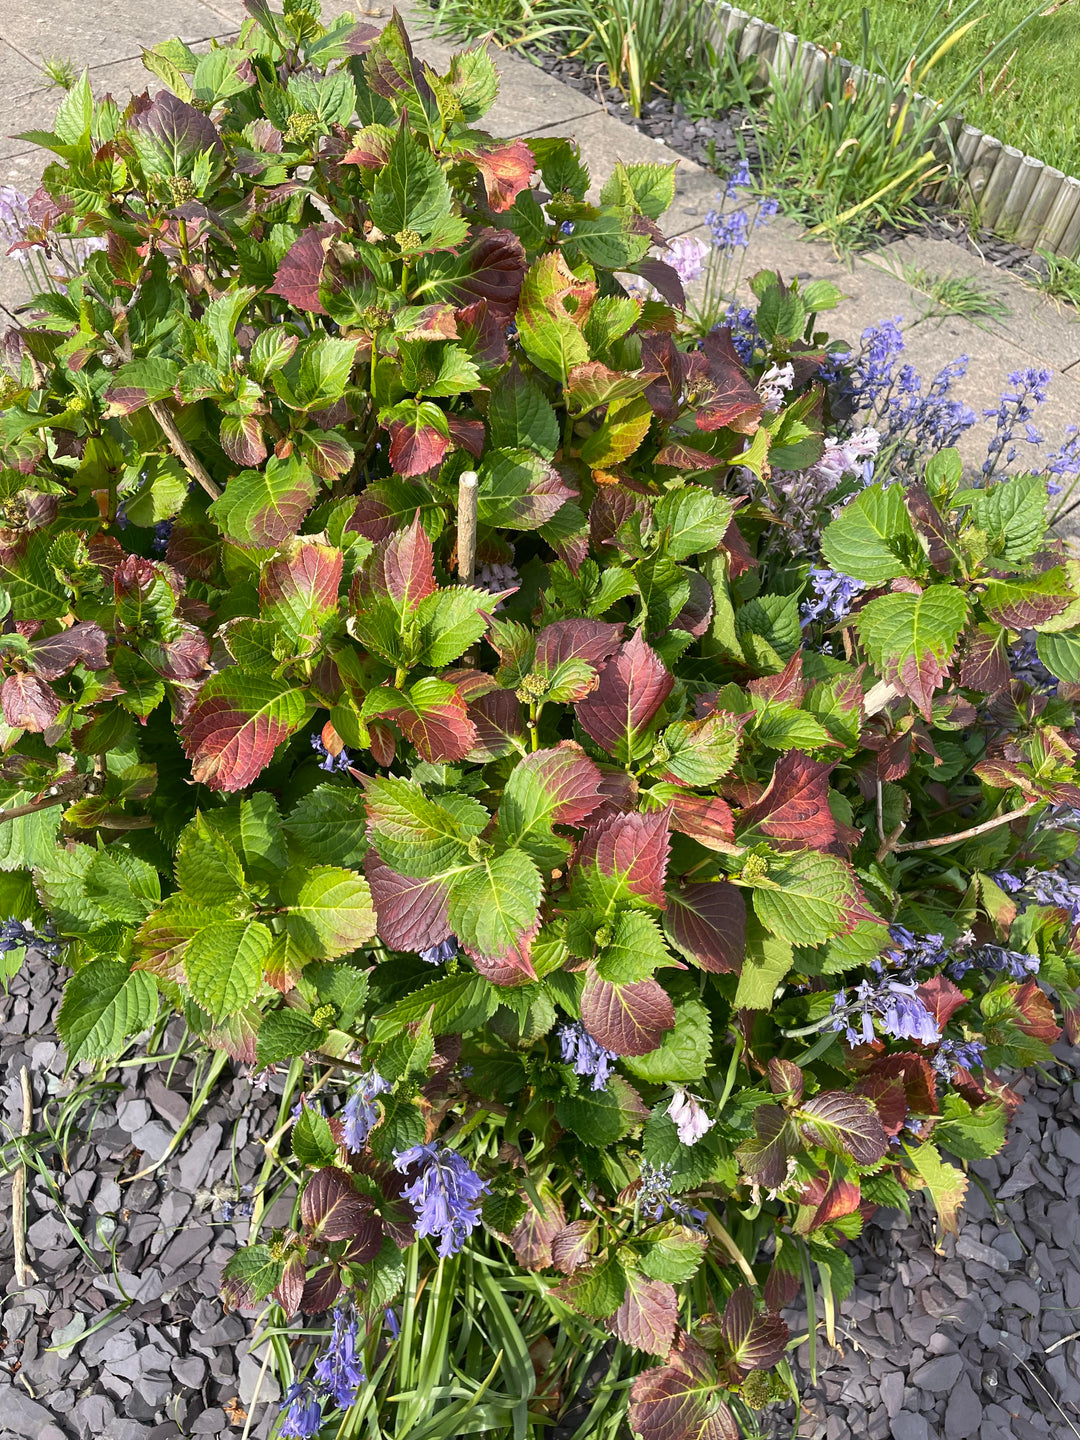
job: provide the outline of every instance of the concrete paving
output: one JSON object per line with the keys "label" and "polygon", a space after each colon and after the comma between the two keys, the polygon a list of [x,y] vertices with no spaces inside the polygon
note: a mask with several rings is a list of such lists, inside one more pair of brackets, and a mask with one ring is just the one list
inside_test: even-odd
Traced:
{"label": "concrete paving", "polygon": [[[906,238],[857,257],[838,258],[824,241],[805,239],[796,224],[780,219],[755,234],[743,274],[768,266],[788,275],[831,278],[846,296],[829,321],[832,333],[855,341],[867,324],[903,316],[908,360],[928,381],[942,365],[962,354],[970,356],[969,371],[953,392],[979,412],[996,404],[1010,372],[1037,364],[1053,371],[1050,398],[1038,413],[1038,427],[1049,443],[1057,444],[1069,423],[1080,423],[1080,325],[1075,310],[1057,306],[1015,277],[948,242]],[[141,50],[177,33],[197,50],[235,32],[245,16],[240,0],[172,0],[158,7],[143,0],[55,0],[46,9],[34,0],[4,0],[0,8],[0,109],[8,133],[47,127],[59,93],[49,89],[42,62],[57,55],[88,66],[95,93],[123,96],[130,91],[161,88],[141,64]],[[678,160],[676,199],[663,224],[669,236],[705,232],[701,222],[716,193],[716,178],[695,163],[680,159],[665,145],[623,124],[607,107],[542,72],[521,56],[495,50],[502,81],[501,94],[486,124],[495,133],[506,137],[564,133],[577,139],[597,190],[616,161]],[[1004,320],[973,320],[955,316],[916,322],[928,303],[900,273],[904,264],[937,275],[969,276],[1001,298],[1010,311]],[[48,157],[24,141],[0,137],[0,182],[32,190]],[[456,45],[446,39],[430,37],[426,11],[407,16],[421,55],[443,68]],[[24,297],[21,271],[13,261],[0,258],[0,302],[10,308]],[[963,440],[964,457],[976,463],[983,455],[993,422],[981,421]],[[333,16],[349,7],[330,2],[323,12]],[[374,21],[390,12],[372,8],[361,13]]]}

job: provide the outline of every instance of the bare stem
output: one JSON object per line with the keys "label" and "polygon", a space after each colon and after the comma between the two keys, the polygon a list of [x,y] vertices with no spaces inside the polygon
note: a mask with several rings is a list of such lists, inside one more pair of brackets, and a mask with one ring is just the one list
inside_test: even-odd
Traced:
{"label": "bare stem", "polygon": [[945,846],[972,838],[995,829],[1014,820],[1028,816],[1042,801],[1030,801],[1022,807],[982,823],[952,834],[925,840],[898,844],[893,847],[895,853],[914,851]]}
{"label": "bare stem", "polygon": [[162,400],[149,403],[148,408],[167,438],[174,453],[190,474],[214,500],[221,497],[222,492],[180,433],[170,412]]}
{"label": "bare stem", "polygon": [[473,471],[464,471],[460,477],[458,495],[458,530],[457,543],[459,576],[464,583],[472,585],[475,575],[476,539],[478,500],[478,474]]}
{"label": "bare stem", "polygon": [[[28,1262],[26,1244],[26,1195],[27,1167],[24,1159],[15,1170],[12,1186],[12,1206],[14,1262],[16,1282],[20,1288],[25,1288],[38,1278]],[[28,1069],[23,1065],[20,1076],[22,1095],[22,1116],[21,1135],[26,1138],[32,1131],[33,1100]]]}

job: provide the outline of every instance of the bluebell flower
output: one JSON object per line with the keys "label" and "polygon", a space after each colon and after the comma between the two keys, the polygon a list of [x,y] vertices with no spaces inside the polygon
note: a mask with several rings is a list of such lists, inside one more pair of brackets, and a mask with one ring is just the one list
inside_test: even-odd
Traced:
{"label": "bluebell flower", "polygon": [[337,757],[330,753],[324,743],[320,732],[312,732],[310,739],[312,749],[324,758],[319,763],[320,769],[329,773],[347,771],[354,762],[354,758],[349,750],[343,746]]}
{"label": "bluebell flower", "polygon": [[58,939],[52,921],[47,921],[40,932],[35,930],[31,923],[10,917],[0,925],[0,953],[7,953],[15,949],[32,945],[49,958],[58,958],[64,947],[63,943]]}
{"label": "bluebell flower", "polygon": [[441,964],[451,959],[459,953],[459,943],[456,937],[452,935],[434,945],[419,951],[419,958],[426,963],[434,965]]}
{"label": "bluebell flower", "polygon": [[960,979],[973,968],[989,973],[1003,973],[1018,981],[1025,981],[1038,973],[1040,961],[1038,956],[1023,952],[1016,952],[995,944],[986,944],[967,950],[950,963],[947,971],[953,980]]}
{"label": "bluebell flower", "polygon": [[849,615],[853,601],[863,592],[864,586],[853,578],[827,568],[814,568],[810,569],[810,579],[814,594],[800,604],[800,611],[803,626],[818,620],[832,626]]}
{"label": "bluebell flower", "polygon": [[350,1153],[360,1153],[379,1117],[376,1097],[391,1090],[392,1085],[372,1069],[362,1076],[346,1102],[341,1113],[343,1142]]}
{"label": "bluebell flower", "polygon": [[1023,888],[1024,882],[1022,878],[1010,872],[1002,870],[990,872],[991,879],[1002,889],[1011,894],[1015,894]]}
{"label": "bluebell flower", "polygon": [[155,554],[165,555],[174,524],[172,518],[157,523],[154,528],[154,534],[151,548]]}
{"label": "bluebell flower", "polygon": [[[1006,463],[1010,463],[1016,456],[1016,449],[1011,444],[1018,426],[1023,426],[1027,437],[1030,422],[1036,408],[1047,400],[1047,387],[1052,377],[1049,370],[1039,367],[1028,367],[1011,373],[1007,379],[1014,388],[1003,393],[997,406],[983,410],[984,418],[995,419],[995,432],[987,446],[987,457],[982,466],[982,473],[987,479],[993,474],[1004,453]],[[1037,438],[1031,443],[1041,443],[1041,437],[1032,429]]]}
{"label": "bluebell flower", "polygon": [[391,1339],[395,1340],[399,1338],[401,1331],[401,1327],[395,1310],[391,1307],[387,1307],[384,1311],[384,1320],[386,1327],[390,1334]]}
{"label": "bluebell flower", "polygon": [[772,197],[762,197],[754,223],[755,228],[761,228],[770,220],[775,217],[779,210],[779,203],[777,199]]}
{"label": "bluebell flower", "polygon": [[1028,686],[1033,692],[1051,695],[1057,694],[1059,680],[1046,668],[1038,654],[1035,638],[1023,638],[1009,648],[1009,663],[1011,672],[1015,678]]}
{"label": "bluebell flower", "polygon": [[282,1405],[283,1416],[277,1434],[284,1440],[308,1440],[317,1434],[322,1422],[322,1412],[321,1403],[310,1380],[292,1382],[287,1390]]}
{"label": "bluebell flower", "polygon": [[559,228],[563,235],[570,236],[574,233],[574,222],[567,220],[562,222]]}
{"label": "bluebell flower", "polygon": [[660,1221],[668,1214],[690,1228],[704,1228],[707,1218],[706,1211],[692,1207],[686,1202],[672,1195],[671,1188],[674,1178],[674,1166],[670,1164],[659,1166],[643,1161],[640,1172],[640,1187],[636,1198],[640,1212],[653,1221]]}
{"label": "bluebell flower", "polygon": [[720,211],[710,210],[705,217],[705,223],[711,231],[714,248],[728,254],[733,254],[735,250],[748,248],[750,241],[750,218],[747,211],[740,209],[724,213]]}
{"label": "bluebell flower", "polygon": [[576,1074],[592,1080],[591,1088],[595,1091],[604,1089],[618,1056],[600,1044],[579,1021],[562,1024],[558,1032],[563,1063],[572,1065]]}
{"label": "bluebell flower", "polygon": [[[1066,427],[1065,437],[1059,449],[1048,454],[1045,466],[1045,474],[1075,481],[1080,474],[1080,428],[1073,423]],[[1062,493],[1063,486],[1053,481],[1048,481],[1047,488],[1049,495],[1054,496]]]}
{"label": "bluebell flower", "polygon": [[1030,870],[1025,879],[1025,887],[1037,904],[1062,908],[1067,912],[1070,923],[1074,926],[1080,924],[1080,884],[1070,881],[1062,872]]}
{"label": "bluebell flower", "polygon": [[670,242],[666,258],[684,284],[692,282],[701,276],[708,251],[702,242],[695,237],[681,235]]}
{"label": "bluebell flower", "polygon": [[742,362],[747,365],[753,362],[755,349],[764,347],[764,342],[756,323],[755,313],[749,308],[732,303],[728,306],[717,327],[730,329],[732,342],[736,352]]}
{"label": "bluebell flower", "polygon": [[744,157],[740,161],[727,180],[724,193],[727,199],[735,199],[739,190],[748,188],[753,184],[748,162]]}
{"label": "bluebell flower", "polygon": [[471,1232],[480,1222],[480,1201],[490,1188],[470,1167],[459,1153],[436,1143],[417,1145],[395,1154],[394,1165],[401,1174],[420,1166],[418,1177],[401,1192],[414,1208],[418,1236],[439,1236],[438,1253],[444,1258],[459,1252],[464,1246]]}
{"label": "bluebell flower", "polygon": [[874,985],[865,979],[854,989],[852,1001],[847,1000],[847,989],[840,990],[834,999],[831,1015],[831,1028],[838,1032],[844,1031],[848,1044],[872,1043],[875,1038],[874,1021],[878,1022],[883,1033],[893,1038],[915,1040],[925,1045],[936,1044],[941,1038],[941,1032],[934,1017],[917,994],[915,982],[886,977]]}
{"label": "bluebell flower", "polygon": [[358,1318],[352,1305],[335,1309],[331,1336],[317,1358],[314,1368],[315,1385],[340,1408],[344,1409],[353,1404],[366,1380],[364,1366],[358,1354]]}
{"label": "bluebell flower", "polygon": [[981,1068],[986,1047],[984,1042],[975,1040],[944,1039],[930,1063],[940,1078],[947,1081],[952,1079],[954,1070],[958,1068],[971,1071]]}

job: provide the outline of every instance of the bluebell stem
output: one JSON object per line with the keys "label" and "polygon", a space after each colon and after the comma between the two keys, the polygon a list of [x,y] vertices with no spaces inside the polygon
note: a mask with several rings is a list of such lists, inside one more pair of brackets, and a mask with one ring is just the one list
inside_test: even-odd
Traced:
{"label": "bluebell stem", "polygon": [[970,1071],[981,1068],[986,1047],[984,1041],[947,1039],[943,1040],[931,1062],[932,1067],[940,1078],[947,1081],[951,1080],[957,1068]]}
{"label": "bluebell stem", "polygon": [[342,1135],[346,1149],[353,1153],[360,1153],[366,1144],[370,1132],[380,1117],[375,1097],[391,1091],[392,1085],[372,1069],[361,1077],[341,1111]]}
{"label": "bluebell stem", "polygon": [[452,935],[432,946],[418,952],[420,959],[426,963],[435,965],[444,963],[459,954],[459,943],[456,937]]}
{"label": "bluebell stem", "polygon": [[592,1080],[591,1088],[595,1091],[604,1089],[618,1056],[600,1044],[579,1021],[562,1024],[558,1032],[563,1063],[572,1065],[576,1074]]}
{"label": "bluebell stem", "polygon": [[310,739],[311,747],[315,752],[323,757],[319,764],[319,768],[329,773],[347,771],[353,763],[353,757],[347,748],[343,747],[339,754],[335,756],[330,753],[325,745],[319,732],[312,732]]}
{"label": "bluebell stem", "polygon": [[863,592],[865,586],[850,577],[827,568],[811,568],[809,577],[813,588],[813,596],[802,602],[800,608],[803,626],[816,621],[829,625],[835,624],[849,615],[853,601]]}
{"label": "bluebell stem", "polygon": [[354,1403],[367,1378],[362,1361],[357,1353],[359,1324],[355,1309],[350,1305],[336,1309],[333,1318],[332,1334],[317,1359],[314,1368],[314,1377],[317,1388],[341,1409],[345,1409]]}
{"label": "bluebell stem", "polygon": [[490,1188],[470,1167],[459,1153],[436,1143],[418,1145],[395,1154],[394,1167],[403,1173],[420,1166],[418,1177],[401,1192],[414,1208],[418,1236],[437,1236],[439,1240],[438,1253],[444,1258],[457,1253],[463,1248],[471,1232],[480,1222],[480,1202]]}
{"label": "bluebell stem", "polygon": [[322,1422],[322,1410],[321,1403],[311,1382],[306,1380],[292,1383],[287,1389],[282,1404],[283,1416],[277,1434],[284,1440],[308,1440],[317,1434]]}
{"label": "bluebell stem", "polygon": [[915,983],[890,977],[880,980],[876,986],[864,979],[854,990],[852,1000],[848,1002],[846,989],[840,990],[834,999],[830,1027],[837,1032],[843,1031],[849,1044],[872,1043],[875,1038],[874,1019],[878,1021],[884,1034],[899,1039],[914,1039],[925,1045],[936,1044],[941,1038],[941,1032],[934,1018],[917,994]]}
{"label": "bluebell stem", "polygon": [[1052,377],[1050,371],[1039,367],[1028,367],[1011,373],[1008,379],[1014,390],[1004,392],[997,406],[983,410],[984,418],[995,419],[995,432],[988,445],[987,457],[982,466],[982,473],[985,478],[992,476],[1004,456],[1006,464],[1011,463],[1017,452],[1012,443],[1018,426],[1025,426],[1025,437],[1032,444],[1041,443],[1041,438],[1029,423],[1037,407],[1047,400],[1047,387]]}
{"label": "bluebell stem", "polygon": [[637,1197],[638,1206],[641,1213],[654,1221],[661,1221],[668,1213],[690,1228],[703,1228],[708,1218],[705,1211],[690,1206],[685,1202],[672,1195],[671,1188],[675,1178],[673,1165],[656,1166],[645,1160],[640,1169],[640,1186]]}

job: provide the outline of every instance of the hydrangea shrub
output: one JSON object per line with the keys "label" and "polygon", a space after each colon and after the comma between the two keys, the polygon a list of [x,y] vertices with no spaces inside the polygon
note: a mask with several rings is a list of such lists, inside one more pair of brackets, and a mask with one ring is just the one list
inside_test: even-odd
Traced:
{"label": "hydrangea shrub", "polygon": [[[250,3],[240,41],[199,56],[173,41],[146,56],[167,88],[120,105],[75,85],[42,143],[55,153],[19,231],[47,268],[50,246],[96,240],[75,277],[54,271],[7,339],[0,436],[3,762],[0,864],[5,954],[41,938],[71,969],[59,1021],[72,1061],[109,1059],[169,1005],[209,1044],[256,1068],[333,1066],[338,1106],[300,1105],[290,1137],[302,1188],[292,1226],[239,1251],[224,1279],[230,1303],[336,1315],[330,1344],[287,1394],[283,1434],[308,1435],[360,1393],[414,1243],[447,1257],[470,1245],[506,1246],[564,1302],[639,1355],[629,1418],[643,1440],[736,1432],[729,1401],[765,1404],[789,1337],[777,1312],[813,1274],[841,1301],[852,1280],[844,1246],[874,1209],[926,1188],[950,1230],[968,1182],[955,1163],[996,1152],[1018,1102],[1002,1071],[1048,1060],[1059,1013],[1076,1036],[1080,892],[1056,866],[1073,851],[1080,654],[1080,571],[1048,533],[1048,476],[964,473],[956,451],[910,440],[875,469],[880,432],[851,429],[850,384],[869,383],[818,326],[834,288],[754,275],[755,309],[695,339],[658,223],[674,196],[670,167],[618,165],[596,199],[575,145],[563,139],[497,140],[478,128],[498,88],[485,51],[465,50],[442,76],[416,59],[402,25],[321,24],[307,5]],[[475,569],[458,498],[477,477]]]}

